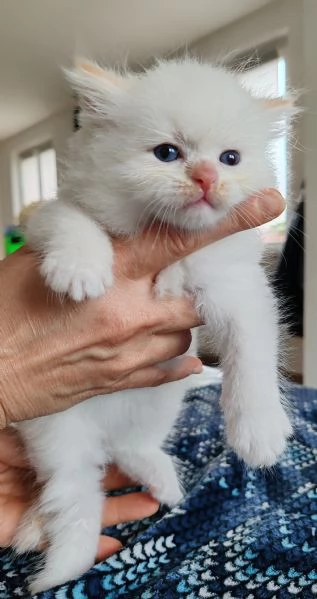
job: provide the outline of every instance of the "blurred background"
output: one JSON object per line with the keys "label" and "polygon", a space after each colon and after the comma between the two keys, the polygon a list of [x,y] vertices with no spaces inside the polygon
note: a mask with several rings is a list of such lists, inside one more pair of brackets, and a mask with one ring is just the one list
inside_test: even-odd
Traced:
{"label": "blurred background", "polygon": [[[76,0],[0,0],[0,228],[1,234],[0,259],[24,243],[17,226],[21,212],[34,202],[47,200],[55,196],[62,169],[67,139],[76,127],[77,105],[62,77],[61,66],[70,65],[78,55],[96,59],[107,65],[127,64],[138,71],[155,56],[174,56],[184,49],[209,61],[222,60],[230,67],[239,67],[241,80],[252,89],[276,96],[284,95],[288,87],[303,90],[300,103],[305,109],[304,116],[298,122],[291,138],[281,138],[272,149],[276,158],[278,187],[287,199],[287,209],[280,218],[260,229],[266,245],[265,265],[280,293],[285,296],[292,322],[286,370],[294,380],[317,387],[317,203],[315,198],[317,189],[317,69],[315,59],[317,55],[317,0],[172,0]],[[206,362],[214,361],[206,344],[201,348]]]}

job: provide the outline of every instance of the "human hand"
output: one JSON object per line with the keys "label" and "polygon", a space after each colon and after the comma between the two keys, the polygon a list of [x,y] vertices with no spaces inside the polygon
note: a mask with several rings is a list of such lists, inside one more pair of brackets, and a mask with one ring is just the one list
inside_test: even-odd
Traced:
{"label": "human hand", "polygon": [[[35,473],[27,461],[22,443],[17,432],[13,429],[0,430],[0,547],[9,547],[13,539],[24,514],[30,506],[39,490],[39,486],[36,484]],[[102,527],[109,527],[123,522],[139,520],[148,517],[156,512],[159,506],[158,502],[146,493],[130,493],[125,495],[106,498],[102,518]],[[118,471],[115,466],[111,466],[104,480],[104,485],[107,491],[134,485],[132,481]],[[105,559],[120,549],[122,545],[118,540],[101,534],[96,558],[98,562]]]}
{"label": "human hand", "polygon": [[46,288],[38,272],[36,255],[24,249],[8,257],[0,265],[0,428],[5,428],[10,423],[45,415],[66,409],[87,398],[124,389],[152,386],[183,378],[201,369],[201,362],[196,358],[186,356],[172,369],[165,370],[157,364],[185,353],[190,344],[190,329],[200,324],[193,305],[188,298],[158,299],[154,293],[154,282],[159,272],[168,265],[211,243],[248,228],[262,224],[279,215],[285,206],[279,192],[268,190],[259,197],[252,198],[235,208],[213,229],[190,235],[172,229],[168,232],[152,229],[134,240],[114,239],[115,283],[103,298],[76,304],[67,299],[62,302]]}

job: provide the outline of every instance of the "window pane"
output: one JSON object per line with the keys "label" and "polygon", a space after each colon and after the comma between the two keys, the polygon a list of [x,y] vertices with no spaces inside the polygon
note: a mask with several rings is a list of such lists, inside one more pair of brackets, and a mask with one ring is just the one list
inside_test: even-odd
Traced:
{"label": "window pane", "polygon": [[24,206],[36,201],[40,200],[40,187],[39,182],[38,163],[37,156],[33,155],[23,159],[21,159],[20,165],[22,201]]}
{"label": "window pane", "polygon": [[48,149],[43,151],[39,154],[40,171],[41,177],[42,199],[46,200],[51,199],[56,195],[57,184],[56,161],[56,154],[53,148]]}
{"label": "window pane", "polygon": [[[286,66],[285,59],[280,57],[266,63],[262,64],[242,73],[239,77],[243,83],[250,91],[254,91],[257,95],[277,97],[286,95]],[[272,142],[270,150],[276,171],[277,187],[285,198],[287,195],[287,138],[284,136]],[[284,242],[286,231],[287,215],[285,210],[282,215],[273,221],[261,227],[264,240],[268,242]]]}

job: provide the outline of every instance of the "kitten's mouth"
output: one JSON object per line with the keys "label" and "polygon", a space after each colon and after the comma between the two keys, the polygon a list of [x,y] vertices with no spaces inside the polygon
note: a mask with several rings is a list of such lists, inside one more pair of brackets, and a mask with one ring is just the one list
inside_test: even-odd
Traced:
{"label": "kitten's mouth", "polygon": [[213,196],[209,194],[203,194],[198,198],[191,200],[184,205],[183,208],[184,209],[196,208],[200,208],[205,206],[212,209],[219,209],[221,204],[219,199],[217,196]]}

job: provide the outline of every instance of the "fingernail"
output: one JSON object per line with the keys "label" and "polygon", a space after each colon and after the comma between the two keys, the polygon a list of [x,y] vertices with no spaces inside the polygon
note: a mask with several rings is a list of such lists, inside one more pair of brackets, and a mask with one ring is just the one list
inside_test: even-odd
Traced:
{"label": "fingernail", "polygon": [[191,373],[194,374],[199,374],[203,371],[203,367],[202,363],[200,363],[193,367]]}
{"label": "fingernail", "polygon": [[273,215],[277,215],[277,216],[283,212],[286,206],[285,201],[281,194],[276,190],[270,190],[270,191],[264,198],[264,203],[267,210],[271,211]]}
{"label": "fingernail", "polygon": [[144,493],[144,495],[147,495],[149,499],[148,503],[145,509],[144,510],[144,517],[148,517],[157,513],[160,507],[160,503],[149,493]]}

